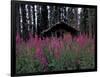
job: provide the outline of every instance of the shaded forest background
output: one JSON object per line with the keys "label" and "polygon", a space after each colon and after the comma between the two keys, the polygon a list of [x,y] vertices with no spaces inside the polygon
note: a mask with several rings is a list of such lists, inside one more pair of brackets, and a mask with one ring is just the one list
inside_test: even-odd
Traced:
{"label": "shaded forest background", "polygon": [[80,34],[85,34],[89,36],[87,37],[91,37],[94,38],[95,36],[96,28],[95,30],[96,22],[96,9],[94,8],[88,8],[84,7],[86,8],[80,7],[69,7],[66,5],[57,5],[41,4],[17,4],[16,7],[16,30],[17,32],[15,33],[19,33],[21,37],[25,38],[29,36],[29,33],[32,33],[33,37],[35,34],[40,35],[41,33],[41,32],[51,27],[60,22],[63,22],[74,28],[79,31],[80,31]]}

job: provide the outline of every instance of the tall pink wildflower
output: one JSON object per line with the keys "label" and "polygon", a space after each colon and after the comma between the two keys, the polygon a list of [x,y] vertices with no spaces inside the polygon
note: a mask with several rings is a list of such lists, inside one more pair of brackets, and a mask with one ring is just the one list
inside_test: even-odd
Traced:
{"label": "tall pink wildflower", "polygon": [[34,39],[31,33],[29,33],[29,37],[31,38],[27,41],[27,47],[32,48],[34,47]]}
{"label": "tall pink wildflower", "polygon": [[62,47],[62,43],[63,44],[59,38],[53,37],[51,40],[50,46],[48,46],[52,49],[50,50],[53,50],[54,55],[56,59],[59,59],[60,57]]}
{"label": "tall pink wildflower", "polygon": [[42,47],[43,42],[42,41],[36,34],[34,39],[33,37],[29,39],[31,40],[28,41],[29,44],[27,44],[31,46],[28,46],[32,48],[33,46],[35,49],[35,55],[34,55],[40,62],[41,63],[44,65],[47,65],[47,61],[44,55],[44,53]]}
{"label": "tall pink wildflower", "polygon": [[16,38],[16,44],[22,43],[21,42],[22,40],[19,34],[20,33],[17,33]]}
{"label": "tall pink wildflower", "polygon": [[64,39],[63,39],[66,43],[67,41],[67,43],[72,41],[72,37],[70,33],[64,35]]}
{"label": "tall pink wildflower", "polygon": [[44,55],[44,53],[41,46],[39,45],[36,46],[35,54],[36,58],[40,60],[40,61],[43,65],[47,65],[47,61]]}
{"label": "tall pink wildflower", "polygon": [[86,45],[88,42],[88,37],[84,35],[79,35],[81,36],[78,36],[76,40],[80,47],[82,47],[86,46]]}

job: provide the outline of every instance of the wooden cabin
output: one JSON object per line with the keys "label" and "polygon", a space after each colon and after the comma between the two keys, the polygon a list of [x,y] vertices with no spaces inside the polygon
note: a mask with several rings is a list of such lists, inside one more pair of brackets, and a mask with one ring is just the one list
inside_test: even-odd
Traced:
{"label": "wooden cabin", "polygon": [[69,33],[73,36],[72,37],[79,35],[80,31],[79,33],[79,30],[76,29],[63,22],[60,22],[54,25],[55,26],[50,27],[47,29],[42,31],[41,34],[43,37],[49,37],[53,36],[56,37],[60,37],[61,36],[62,38],[65,33]]}

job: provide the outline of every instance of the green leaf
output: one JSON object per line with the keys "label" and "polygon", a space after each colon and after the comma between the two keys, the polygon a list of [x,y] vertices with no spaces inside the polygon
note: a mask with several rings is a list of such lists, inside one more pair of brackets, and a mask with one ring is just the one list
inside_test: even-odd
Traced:
{"label": "green leaf", "polygon": [[35,48],[34,48],[31,49],[33,54],[35,52]]}

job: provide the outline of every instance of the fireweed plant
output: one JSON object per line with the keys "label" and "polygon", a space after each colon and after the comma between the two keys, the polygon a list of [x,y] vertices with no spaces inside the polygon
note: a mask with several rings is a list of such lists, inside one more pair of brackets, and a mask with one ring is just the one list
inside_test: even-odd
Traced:
{"label": "fireweed plant", "polygon": [[30,39],[29,40],[25,42],[20,36],[17,32],[16,39],[16,70],[17,74],[27,73],[44,72],[62,71],[72,70],[83,69],[93,69],[95,68],[95,64],[94,59],[95,59],[94,55],[95,48],[94,44],[95,45],[94,41],[95,42],[93,38],[89,38],[89,37],[83,34],[78,36],[73,39],[71,35],[72,34],[64,34],[64,36],[63,38],[51,37],[49,38],[47,37],[43,39],[39,38],[36,34],[34,38],[33,37],[31,33],[29,35]]}

